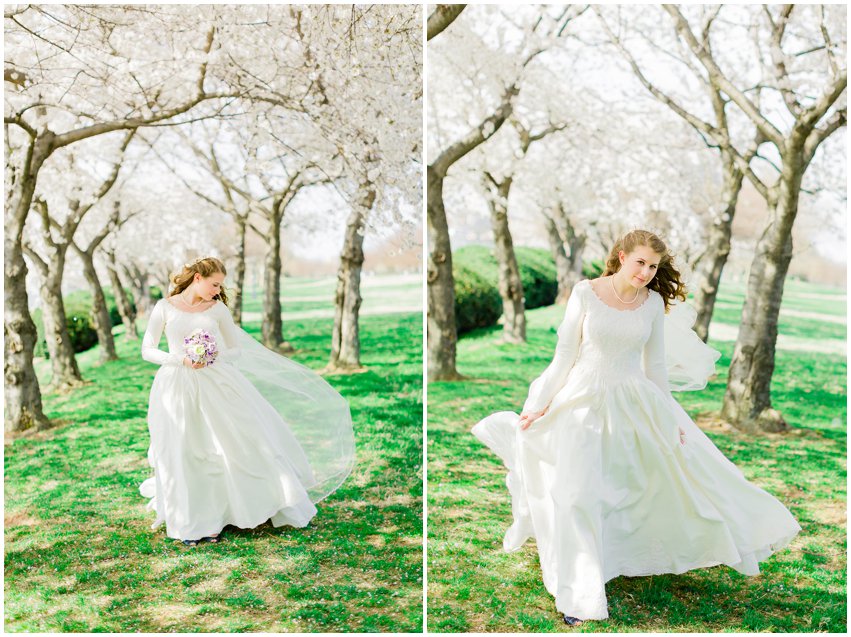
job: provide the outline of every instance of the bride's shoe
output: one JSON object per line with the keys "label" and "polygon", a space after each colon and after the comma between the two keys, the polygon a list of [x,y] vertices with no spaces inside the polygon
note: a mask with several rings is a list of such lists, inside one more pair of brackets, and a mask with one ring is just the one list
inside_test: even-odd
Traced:
{"label": "bride's shoe", "polygon": [[220,534],[218,533],[211,536],[208,536],[202,537],[200,541],[207,541],[211,543],[219,543],[221,539]]}
{"label": "bride's shoe", "polygon": [[563,614],[563,619],[566,624],[570,626],[577,626],[582,624],[583,620]]}

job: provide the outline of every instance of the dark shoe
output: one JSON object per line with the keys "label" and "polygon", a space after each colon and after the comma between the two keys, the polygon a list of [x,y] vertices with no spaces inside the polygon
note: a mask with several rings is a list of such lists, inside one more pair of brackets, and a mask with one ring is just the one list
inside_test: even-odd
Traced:
{"label": "dark shoe", "polygon": [[207,541],[211,543],[216,543],[220,542],[221,538],[220,534],[214,534],[216,535],[202,537],[200,541]]}
{"label": "dark shoe", "polygon": [[570,626],[577,626],[582,624],[583,620],[573,617],[566,615],[563,615],[563,619],[566,624]]}
{"label": "dark shoe", "polygon": [[187,546],[194,547],[199,543],[199,540],[182,540],[182,543]]}

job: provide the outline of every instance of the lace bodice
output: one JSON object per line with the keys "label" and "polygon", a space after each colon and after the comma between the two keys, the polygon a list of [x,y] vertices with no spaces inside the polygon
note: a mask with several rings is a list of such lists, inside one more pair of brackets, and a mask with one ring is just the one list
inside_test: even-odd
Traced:
{"label": "lace bodice", "polygon": [[[220,301],[204,311],[192,313],[179,310],[163,298],[158,301],[152,310],[142,343],[141,354],[146,361],[161,365],[181,366],[185,356],[183,348],[184,344],[183,339],[197,329],[204,329],[213,336],[219,351],[217,361],[231,361],[239,356],[238,330],[226,305]],[[159,344],[164,329],[165,330],[169,351],[159,350]]]}
{"label": "lace bodice", "polygon": [[632,310],[620,310],[607,305],[596,294],[587,279],[575,284],[569,299],[563,320],[558,329],[558,342],[553,360],[541,376],[532,383],[523,411],[527,413],[542,411],[566,382],[570,373],[587,374],[602,385],[610,385],[635,374],[643,374],[670,396],[665,358],[664,301],[656,291],[648,289],[649,295],[641,305]]}

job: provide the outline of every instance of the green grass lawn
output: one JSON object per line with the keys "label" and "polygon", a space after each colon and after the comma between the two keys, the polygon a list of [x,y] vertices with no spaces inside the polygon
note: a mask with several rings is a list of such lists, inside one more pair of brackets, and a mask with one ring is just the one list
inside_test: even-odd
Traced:
{"label": "green grass lawn", "polygon": [[[369,313],[379,308],[383,314],[395,306],[407,312],[422,305],[421,275],[417,274],[391,276],[383,275],[366,276],[362,279],[361,292],[363,298],[362,311]],[[286,317],[288,313],[323,310],[333,312],[333,302],[336,286],[336,278],[309,279],[298,277],[284,277],[282,281],[282,311]],[[242,311],[249,313],[258,313],[262,311],[262,291],[255,288],[246,290]]]}
{"label": "green grass lawn", "polygon": [[[784,414],[793,428],[789,434],[750,437],[722,425],[717,418],[726,383],[733,341],[709,342],[723,353],[718,363],[719,376],[704,391],[674,394],[725,455],[737,464],[748,478],[780,499],[792,512],[804,529],[790,546],[761,564],[762,575],[751,579],[724,565],[677,575],[615,578],[606,585],[610,619],[587,622],[575,629],[564,625],[542,583],[534,541],[512,554],[502,552],[502,537],[512,518],[502,462],[469,432],[480,418],[499,410],[520,410],[530,383],[551,361],[563,305],[527,312],[529,345],[513,346],[500,342],[501,328],[477,330],[459,341],[458,367],[466,382],[428,384],[428,630],[438,632],[761,632],[845,632],[846,615],[846,357],[779,349],[772,384],[772,404]],[[789,285],[783,306],[834,316],[845,316],[844,291]],[[795,317],[793,321],[780,320],[781,335],[787,326],[812,339],[844,338],[845,328],[817,320]],[[722,287],[720,302],[727,309],[742,304],[744,287],[730,284]],[[827,295],[816,301],[796,295],[811,292]],[[725,311],[722,320],[733,317]]]}
{"label": "green grass lawn", "polygon": [[[349,400],[355,427],[358,460],[352,475],[336,493],[318,505],[319,513],[306,529],[276,528],[267,523],[250,531],[227,527],[224,542],[191,548],[165,537],[164,526],[152,532],[153,515],[137,488],[151,473],[146,456],[149,441],[146,420],[148,394],[156,367],[139,358],[139,341],[127,342],[116,327],[120,360],[97,367],[97,348],[78,355],[83,374],[90,384],[67,395],[45,395],[46,412],[58,425],[47,432],[6,442],[5,455],[5,630],[11,632],[316,632],[414,632],[422,629],[422,318],[419,313],[363,317],[361,321],[362,361],[368,372],[327,378]],[[298,348],[293,358],[318,370],[329,360],[331,319],[285,322],[285,335]],[[245,329],[257,336],[260,327],[249,323]]]}

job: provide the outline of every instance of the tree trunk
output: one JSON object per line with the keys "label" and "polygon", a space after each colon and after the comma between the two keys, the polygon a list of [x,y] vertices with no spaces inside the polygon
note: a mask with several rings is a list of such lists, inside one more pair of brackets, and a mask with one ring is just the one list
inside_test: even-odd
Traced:
{"label": "tree trunk", "polygon": [[114,252],[107,252],[107,271],[118,311],[125,329],[125,339],[130,340],[138,340],[138,333],[135,321],[135,317],[130,303],[126,296],[126,293],[119,275]]}
{"label": "tree trunk", "polygon": [[[427,169],[427,216],[428,238],[430,250],[427,268],[428,300],[427,340],[428,346],[428,372],[430,380],[454,380],[462,378],[456,369],[457,331],[455,317],[455,301],[451,246],[443,199],[443,186],[445,177],[450,167],[468,153],[486,141],[498,131],[512,112],[512,101],[519,91],[519,87],[515,84],[506,89],[502,102],[495,112],[457,141],[447,147]],[[537,53],[527,58],[523,66],[532,59]]]}
{"label": "tree trunk", "polygon": [[568,277],[569,262],[564,248],[564,244],[555,222],[553,218],[546,214],[545,219],[545,223],[550,250],[555,263],[558,286],[556,300],[556,304],[565,304],[570,294],[570,288]]}
{"label": "tree trunk", "polygon": [[545,215],[548,239],[556,267],[558,287],[556,304],[565,304],[569,298],[574,286],[584,277],[582,256],[587,239],[587,234],[577,232],[560,202],[558,207],[553,210],[553,216]]}
{"label": "tree trunk", "polygon": [[36,327],[30,314],[26,284],[27,267],[23,257],[23,231],[26,218],[32,204],[38,173],[42,164],[52,150],[53,134],[47,131],[31,143],[23,165],[7,169],[7,186],[10,190],[4,209],[4,389],[5,405],[4,428],[6,432],[19,432],[33,428],[40,430],[50,426],[50,422],[44,414],[40,389],[33,365],[34,351],[37,335]]}
{"label": "tree trunk", "polygon": [[20,231],[7,225],[4,240],[5,259],[4,270],[5,302],[4,322],[5,352],[4,376],[5,380],[5,409],[4,428],[6,432],[21,432],[32,428],[39,430],[49,427],[51,423],[44,414],[40,389],[33,365],[33,358],[37,335],[37,330],[29,311],[26,284],[27,267],[23,257]]}
{"label": "tree trunk", "polygon": [[99,356],[99,363],[102,364],[111,361],[118,360],[112,329],[112,325],[103,289],[96,271],[92,254],[78,249],[77,253],[83,263],[85,277],[90,286],[92,293],[92,318],[100,347]]}
{"label": "tree trunk", "polygon": [[566,302],[575,285],[584,278],[582,257],[587,239],[586,231],[577,232],[566,212],[562,204],[559,204],[559,212],[564,230],[564,243],[567,244],[569,252],[568,257],[566,280],[568,293],[564,300]]}
{"label": "tree trunk", "polygon": [[[73,345],[67,325],[66,312],[61,288],[65,264],[65,246],[61,246],[47,262],[36,263],[40,270],[40,294],[42,302],[42,319],[46,344],[51,363],[52,375],[50,386],[52,390],[63,391],[82,385],[83,381],[76,359]],[[32,256],[34,261],[38,257]]]}
{"label": "tree trunk", "polygon": [[770,219],[757,244],[749,275],[747,293],[730,369],[721,415],[740,429],[750,432],[787,430],[788,426],[780,414],[771,407],[770,384],[775,365],[775,352],[778,329],[778,321],[785,279],[792,256],[792,228],[797,212],[800,187],[804,172],[804,167],[800,158],[787,155],[784,159],[776,202],[769,202]]}
{"label": "tree trunk", "polygon": [[282,352],[293,351],[293,347],[283,339],[282,328],[280,290],[280,283],[282,266],[281,259],[281,234],[282,214],[273,214],[270,220],[270,227],[267,233],[268,247],[264,265],[264,292],[263,313],[261,329],[262,342],[265,347]]}
{"label": "tree trunk", "polygon": [[369,188],[364,195],[362,204],[353,209],[348,219],[344,244],[340,259],[335,300],[335,314],[332,338],[332,349],[328,370],[360,370],[359,311],[362,300],[360,292],[360,281],[364,255],[363,251],[365,211],[371,209],[376,196],[375,191]]}
{"label": "tree trunk", "polygon": [[457,333],[455,317],[455,301],[451,246],[442,193],[444,180],[430,165],[427,169],[427,215],[428,241],[430,249],[427,271],[428,299],[427,322],[428,362],[428,376],[430,380],[456,380],[462,378],[456,369],[456,355]]}
{"label": "tree trunk", "polygon": [[524,296],[522,283],[508,223],[508,198],[513,179],[509,176],[498,182],[486,175],[486,184],[490,191],[489,202],[491,225],[494,239],[495,251],[498,267],[498,287],[503,305],[503,340],[509,343],[520,344],[526,342],[526,330]]}
{"label": "tree trunk", "polygon": [[244,219],[237,217],[236,220],[238,230],[237,253],[236,269],[234,275],[233,298],[230,307],[231,313],[235,324],[242,325],[243,291],[245,283],[245,259],[246,223]]}
{"label": "tree trunk", "polygon": [[707,249],[701,257],[697,279],[697,284],[694,288],[694,297],[693,302],[697,315],[694,330],[703,341],[707,341],[709,327],[712,317],[723,270],[730,252],[732,229],[737,203],[743,180],[743,173],[735,168],[733,160],[728,153],[722,151],[725,186],[723,192],[724,210],[720,219],[713,224],[707,242]]}

